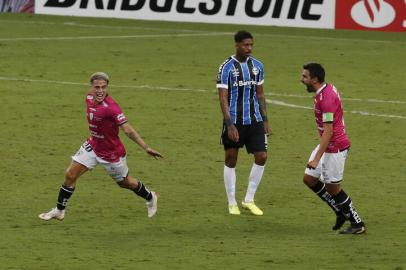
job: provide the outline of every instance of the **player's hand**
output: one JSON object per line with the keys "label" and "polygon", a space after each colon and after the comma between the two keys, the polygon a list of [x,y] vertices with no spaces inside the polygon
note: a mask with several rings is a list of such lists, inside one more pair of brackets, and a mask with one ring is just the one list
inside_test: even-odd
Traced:
{"label": "player's hand", "polygon": [[270,126],[268,122],[269,121],[264,121],[264,131],[267,136],[271,135],[272,133],[271,127]]}
{"label": "player's hand", "polygon": [[227,126],[228,131],[228,135],[229,139],[235,142],[238,142],[239,140],[239,134],[237,129],[234,124],[230,124],[232,125]]}
{"label": "player's hand", "polygon": [[155,159],[162,158],[164,157],[160,154],[160,153],[153,149],[148,147],[145,151],[147,152],[147,154],[155,158]]}
{"label": "player's hand", "polygon": [[307,168],[312,169],[316,169],[318,165],[319,161],[315,160],[311,160],[313,161],[309,161],[307,164]]}

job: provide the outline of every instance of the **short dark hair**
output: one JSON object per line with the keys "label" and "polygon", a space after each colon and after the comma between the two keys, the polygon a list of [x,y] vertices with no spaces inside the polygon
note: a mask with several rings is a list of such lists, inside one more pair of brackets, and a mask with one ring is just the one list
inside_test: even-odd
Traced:
{"label": "short dark hair", "polygon": [[303,64],[303,69],[308,70],[311,78],[315,78],[315,77],[320,81],[318,82],[323,83],[325,79],[325,71],[321,64],[317,63],[308,63],[304,65]]}
{"label": "short dark hair", "polygon": [[252,34],[246,31],[242,30],[241,30],[236,33],[235,32],[234,39],[236,43],[241,42],[245,39],[253,39],[253,38]]}

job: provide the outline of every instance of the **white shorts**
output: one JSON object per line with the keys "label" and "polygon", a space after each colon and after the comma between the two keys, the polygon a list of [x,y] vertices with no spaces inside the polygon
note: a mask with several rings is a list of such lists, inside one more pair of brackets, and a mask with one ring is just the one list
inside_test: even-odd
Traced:
{"label": "white shorts", "polygon": [[[343,151],[335,153],[325,153],[323,154],[319,163],[316,169],[312,169],[306,168],[305,170],[305,174],[318,178],[325,183],[339,183],[343,179],[344,167],[346,159],[348,156],[348,149]],[[313,151],[308,161],[312,161],[317,153],[319,148],[319,144]]]}
{"label": "white shorts", "polygon": [[84,142],[80,148],[74,156],[72,156],[72,160],[81,164],[85,166],[90,170],[94,169],[99,163],[104,167],[107,172],[115,181],[119,182],[123,180],[128,174],[128,168],[126,160],[126,157],[121,157],[119,161],[114,163],[109,162],[104,160],[96,155],[91,146],[88,142]]}

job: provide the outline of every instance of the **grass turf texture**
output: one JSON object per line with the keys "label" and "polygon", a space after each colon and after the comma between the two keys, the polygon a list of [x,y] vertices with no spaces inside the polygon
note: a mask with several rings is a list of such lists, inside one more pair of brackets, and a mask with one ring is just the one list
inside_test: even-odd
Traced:
{"label": "grass turf texture", "polygon": [[[397,33],[339,31],[287,28],[177,23],[9,14],[0,14],[0,115],[0,145],[2,160],[0,164],[0,214],[0,269],[324,269],[406,269],[405,191],[406,107],[404,72],[406,35]],[[254,55],[264,62],[266,70],[265,90],[269,95],[268,114],[274,133],[270,140],[270,159],[255,199],[266,214],[262,217],[253,217],[245,211],[238,217],[228,215],[223,183],[223,149],[218,143],[221,127],[221,115],[215,85],[215,77],[220,63],[235,51],[231,33],[242,28],[251,31],[255,38]],[[150,146],[162,152],[166,159],[159,161],[152,160],[127,138],[122,138],[127,148],[130,172],[153,189],[161,192],[158,215],[148,220],[144,202],[132,193],[118,188],[100,167],[80,178],[76,191],[69,203],[64,221],[43,222],[36,217],[39,213],[54,206],[64,171],[74,153],[88,135],[84,101],[89,75],[95,71],[106,71],[111,77],[110,93],[119,103],[129,119]],[[325,65],[328,80],[337,86],[344,101],[346,126],[353,145],[346,167],[343,186],[350,195],[368,226],[367,236],[339,236],[330,230],[335,218],[330,209],[302,184],[303,169],[309,154],[318,141],[312,110],[288,107],[274,102],[310,107],[313,101],[299,81],[303,62],[318,61]],[[237,171],[237,199],[242,201],[252,160],[243,150],[240,155]],[[373,114],[403,116],[399,118],[358,114],[356,110]],[[400,101],[396,103],[371,101],[370,99]],[[283,96],[279,94],[300,95],[305,97]],[[111,37],[151,35],[147,37]]]}

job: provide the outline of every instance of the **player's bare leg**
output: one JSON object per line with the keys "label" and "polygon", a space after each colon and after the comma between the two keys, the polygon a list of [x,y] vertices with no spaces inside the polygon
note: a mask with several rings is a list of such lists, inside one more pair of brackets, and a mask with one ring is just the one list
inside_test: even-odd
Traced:
{"label": "player's bare leg", "polygon": [[51,209],[49,212],[39,214],[39,218],[47,221],[52,219],[63,220],[65,213],[65,209],[69,199],[72,195],[75,189],[75,186],[78,178],[85,173],[88,169],[87,167],[77,162],[72,161],[65,173],[65,178],[64,182],[60,188],[56,207]]}
{"label": "player's bare leg", "polygon": [[149,191],[143,183],[129,175],[126,177],[121,181],[117,182],[117,183],[120,187],[125,188],[131,190],[139,196],[143,198],[148,202],[146,202],[148,213],[148,217],[152,217],[156,214],[157,210],[157,203],[158,197],[161,195],[157,192],[151,191]]}

